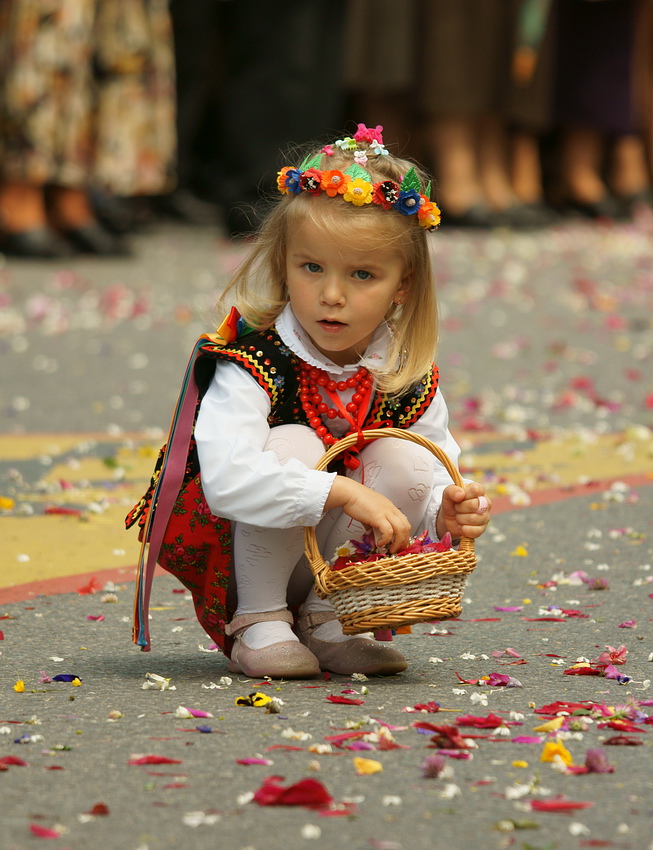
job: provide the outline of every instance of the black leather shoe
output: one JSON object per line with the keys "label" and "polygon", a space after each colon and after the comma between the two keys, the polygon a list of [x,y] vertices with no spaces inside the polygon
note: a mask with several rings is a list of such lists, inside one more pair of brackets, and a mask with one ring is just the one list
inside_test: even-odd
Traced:
{"label": "black leather shoe", "polygon": [[586,202],[575,199],[566,199],[565,205],[568,210],[594,220],[626,221],[630,218],[630,214],[625,205],[612,195],[606,194],[599,200],[595,202]]}
{"label": "black leather shoe", "polygon": [[624,210],[624,215],[629,218],[633,216],[637,211],[644,208],[653,209],[653,190],[646,189],[639,192],[626,196],[616,196],[616,201],[621,204]]}
{"label": "black leather shoe", "polygon": [[187,190],[179,189],[171,193],[153,199],[153,206],[157,211],[166,216],[190,225],[207,226],[215,226],[218,222],[218,212],[215,206],[199,198]]}
{"label": "black leather shoe", "polygon": [[558,214],[550,207],[542,202],[535,202],[526,204],[515,204],[509,207],[505,212],[510,227],[515,229],[524,230],[532,230],[543,229],[553,225],[559,220]]}
{"label": "black leather shoe", "polygon": [[69,257],[75,253],[70,245],[53,231],[46,227],[38,227],[30,230],[8,233],[3,236],[0,242],[0,253],[9,256],[40,260],[49,259],[57,259]]}
{"label": "black leather shoe", "polygon": [[102,256],[129,256],[131,252],[125,242],[116,235],[109,233],[96,222],[92,222],[82,227],[62,230],[63,235],[78,252]]}

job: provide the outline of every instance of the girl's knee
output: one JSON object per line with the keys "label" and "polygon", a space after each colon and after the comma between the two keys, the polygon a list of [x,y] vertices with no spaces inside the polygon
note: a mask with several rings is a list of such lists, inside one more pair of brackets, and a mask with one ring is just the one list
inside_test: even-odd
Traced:
{"label": "girl's knee", "polygon": [[376,440],[364,449],[362,455],[362,475],[365,484],[374,488],[376,483],[381,481],[390,482],[399,487],[413,488],[420,492],[430,488],[435,470],[436,460],[433,454],[423,447],[407,440],[391,438]]}

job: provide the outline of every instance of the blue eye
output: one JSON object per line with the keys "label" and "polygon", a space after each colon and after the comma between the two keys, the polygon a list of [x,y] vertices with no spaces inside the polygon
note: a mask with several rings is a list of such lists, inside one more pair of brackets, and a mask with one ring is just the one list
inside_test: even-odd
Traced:
{"label": "blue eye", "polygon": [[310,273],[313,274],[318,273],[322,271],[322,267],[318,264],[313,262],[308,262],[304,264],[304,268]]}
{"label": "blue eye", "polygon": [[360,269],[362,270],[357,270],[353,273],[353,277],[357,278],[359,280],[367,280],[372,279],[373,275],[367,271]]}

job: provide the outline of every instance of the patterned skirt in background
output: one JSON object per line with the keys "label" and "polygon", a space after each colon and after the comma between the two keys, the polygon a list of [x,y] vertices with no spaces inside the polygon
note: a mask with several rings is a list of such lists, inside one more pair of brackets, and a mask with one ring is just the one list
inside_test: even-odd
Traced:
{"label": "patterned skirt in background", "polygon": [[175,102],[172,36],[167,0],[3,0],[0,4],[0,180],[77,187],[95,186],[117,195],[157,194],[170,189],[175,157]]}

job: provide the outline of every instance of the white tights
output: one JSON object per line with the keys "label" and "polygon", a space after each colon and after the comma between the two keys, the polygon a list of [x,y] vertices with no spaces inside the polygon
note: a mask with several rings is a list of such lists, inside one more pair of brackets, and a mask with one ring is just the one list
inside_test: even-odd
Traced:
{"label": "white tights", "polygon": [[[286,529],[265,528],[239,522],[232,524],[235,575],[238,600],[237,615],[276,611],[303,602],[305,611],[333,611],[331,605],[317,596],[312,588],[312,574],[304,556],[304,531],[302,527]],[[410,521],[413,535],[419,532],[425,521],[425,511],[431,492],[436,460],[429,451],[406,440],[384,437],[367,445],[361,452],[361,467],[347,475],[391,499]],[[292,424],[273,427],[265,450],[274,451],[282,464],[293,456],[309,466],[314,468],[324,452],[323,443],[308,426]],[[339,510],[330,510],[315,528],[318,547],[326,559],[330,559],[338,546],[350,539],[359,539],[366,529]],[[254,650],[277,642],[297,639],[286,623],[273,621],[254,625],[247,630],[247,644]],[[325,623],[315,630],[314,636],[324,640],[345,640],[338,620]]]}

